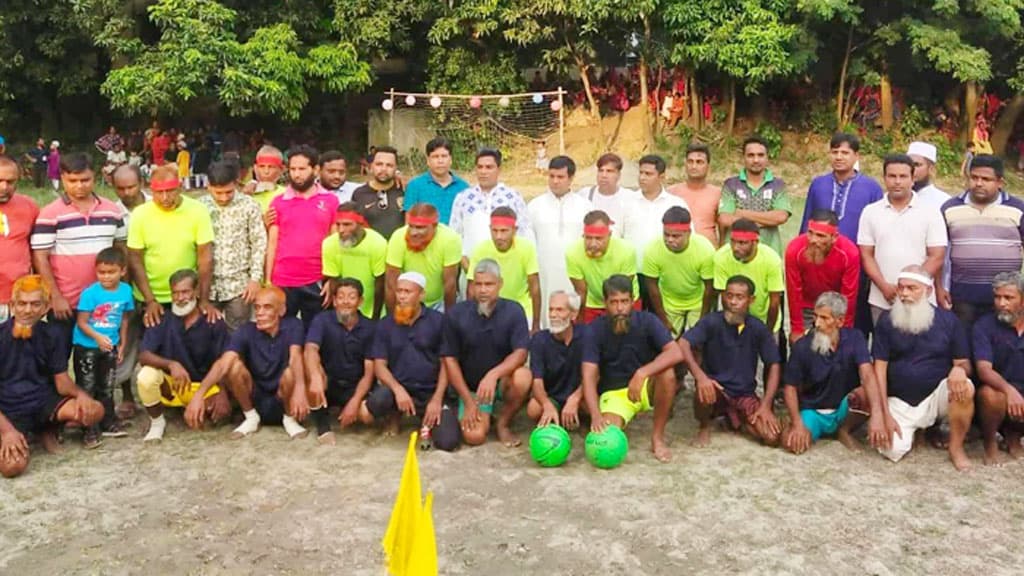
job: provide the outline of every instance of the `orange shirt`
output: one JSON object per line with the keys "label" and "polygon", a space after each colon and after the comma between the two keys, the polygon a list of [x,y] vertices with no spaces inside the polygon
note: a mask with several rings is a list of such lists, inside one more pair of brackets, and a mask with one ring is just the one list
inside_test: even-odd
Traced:
{"label": "orange shirt", "polygon": [[687,204],[691,213],[693,229],[711,241],[715,247],[719,247],[717,219],[719,202],[721,197],[721,189],[706,183],[702,188],[692,189],[683,181],[667,188],[668,192],[682,198]]}

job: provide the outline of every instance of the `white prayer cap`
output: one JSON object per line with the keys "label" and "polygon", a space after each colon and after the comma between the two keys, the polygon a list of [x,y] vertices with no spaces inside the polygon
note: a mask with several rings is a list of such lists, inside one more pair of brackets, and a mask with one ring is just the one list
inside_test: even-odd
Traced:
{"label": "white prayer cap", "polygon": [[426,289],[426,279],[424,275],[418,272],[412,271],[402,273],[398,278],[398,281],[408,281],[413,283],[417,285],[422,289]]}
{"label": "white prayer cap", "polygon": [[937,150],[935,146],[929,143],[915,141],[910,144],[907,151],[907,155],[915,155],[920,156],[928,160],[934,164],[937,162]]}

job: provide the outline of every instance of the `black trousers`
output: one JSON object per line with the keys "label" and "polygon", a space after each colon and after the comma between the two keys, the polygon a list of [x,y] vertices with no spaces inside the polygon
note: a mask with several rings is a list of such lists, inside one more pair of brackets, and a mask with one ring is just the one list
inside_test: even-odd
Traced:
{"label": "black trousers", "polygon": [[320,294],[320,283],[314,283],[298,287],[288,287],[282,288],[286,296],[286,305],[287,309],[286,314],[289,316],[298,316],[302,320],[305,330],[308,330],[314,317],[323,310],[322,303],[322,298]]}
{"label": "black trousers", "polygon": [[117,349],[105,352],[97,348],[89,348],[77,345],[74,348],[74,367],[77,386],[103,405],[105,412],[101,425],[105,427],[113,422],[114,416],[113,395],[115,370],[117,366]]}

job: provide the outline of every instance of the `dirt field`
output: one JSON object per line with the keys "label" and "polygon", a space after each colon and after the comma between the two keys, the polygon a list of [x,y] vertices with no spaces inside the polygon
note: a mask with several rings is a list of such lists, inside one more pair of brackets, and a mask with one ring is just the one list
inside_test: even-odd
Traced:
{"label": "dirt field", "polygon": [[[686,392],[670,425],[676,459],[661,466],[648,454],[650,418],[640,418],[630,430],[631,451],[625,465],[611,471],[596,471],[582,457],[582,438],[575,436],[571,460],[560,469],[541,469],[532,464],[525,448],[510,450],[494,444],[453,453],[427,452],[420,457],[423,489],[435,491],[434,514],[441,574],[880,574],[1015,574],[1024,556],[1014,538],[1024,518],[1024,496],[1018,488],[1023,464],[982,469],[979,444],[970,446],[977,470],[956,475],[941,452],[927,449],[894,466],[873,453],[853,455],[831,440],[798,458],[725,433],[716,434],[712,448],[699,451],[685,444],[695,431]],[[129,439],[111,440],[95,452],[86,452],[69,436],[63,456],[38,455],[25,477],[0,483],[0,574],[382,574],[380,544],[399,480],[406,438],[383,438],[370,429],[340,436],[338,447],[321,447],[311,438],[291,443],[280,428],[267,428],[248,440],[230,442],[227,428],[190,434],[174,419],[161,446],[144,446],[140,439],[145,424],[136,424]],[[517,428],[526,435],[527,423],[522,419]]]}

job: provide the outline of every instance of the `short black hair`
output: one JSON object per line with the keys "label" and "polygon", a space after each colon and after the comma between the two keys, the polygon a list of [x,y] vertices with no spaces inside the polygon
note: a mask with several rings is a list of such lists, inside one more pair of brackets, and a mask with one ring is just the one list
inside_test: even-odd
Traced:
{"label": "short black hair", "polygon": [[377,155],[381,153],[385,153],[390,154],[394,156],[397,163],[398,156],[398,152],[394,147],[390,146],[377,146],[375,147],[371,147],[372,152],[370,155],[370,160],[371,162],[375,161]]}
{"label": "short black hair", "polygon": [[362,207],[356,202],[349,201],[339,204],[336,212],[354,212],[360,215],[365,217],[365,212]]}
{"label": "short black hair", "polygon": [[321,168],[328,163],[340,160],[347,162],[346,158],[340,151],[334,150],[324,151],[320,156],[319,165]]}
{"label": "short black hair", "polygon": [[1005,169],[1003,161],[1000,157],[990,154],[980,154],[975,156],[974,156],[970,163],[969,172],[975,168],[992,168],[998,178],[1004,178]]}
{"label": "short black hair", "polygon": [[616,274],[609,277],[603,282],[602,287],[603,298],[607,299],[611,294],[618,293],[628,293],[632,299],[634,297],[633,290],[633,282],[628,276],[621,274]]}
{"label": "short black hair", "polygon": [[496,164],[500,167],[502,163],[502,154],[499,149],[491,148],[481,148],[477,153],[475,157],[475,161],[479,161],[480,158],[486,157],[490,157],[494,158]]}
{"label": "short black hair", "polygon": [[[891,165],[897,165],[902,164],[908,166],[913,174],[914,166],[913,160],[907,154],[889,154],[884,157],[883,164],[883,175],[887,173],[887,168]],[[973,167],[973,160],[972,165]]]}
{"label": "short black hair", "polygon": [[754,232],[759,234],[759,226],[753,221],[746,218],[739,218],[732,224],[732,231]]}
{"label": "short black hair", "polygon": [[734,275],[729,277],[726,283],[727,287],[731,285],[743,285],[747,287],[749,297],[755,295],[755,283],[748,277],[744,275]]}
{"label": "short black hair", "polygon": [[599,157],[596,164],[599,169],[607,164],[612,164],[616,170],[621,171],[623,167],[623,161],[619,155],[612,153],[605,153]]}
{"label": "short black hair", "polygon": [[314,147],[302,144],[290,150],[289,151],[289,160],[292,158],[301,156],[307,158],[311,166],[315,166],[319,164],[319,153]]}
{"label": "short black hair", "polygon": [[169,285],[172,288],[186,279],[191,280],[193,290],[199,290],[199,278],[198,274],[195,270],[188,268],[184,269],[181,269],[175,272],[170,276]]}
{"label": "short black hair", "polygon": [[661,156],[650,154],[652,155],[646,155],[640,158],[637,165],[642,165],[647,164],[655,167],[658,174],[664,174],[667,166],[665,161]]}
{"label": "short black hair", "polygon": [[548,168],[557,170],[562,169],[566,169],[569,177],[574,177],[576,170],[576,164],[569,156],[563,155],[553,157],[549,162]]}
{"label": "short black hair", "polygon": [[111,265],[115,265],[122,268],[126,268],[127,262],[126,255],[122,249],[111,246],[103,249],[97,254],[95,261],[95,265],[104,264]]}
{"label": "short black hair", "polygon": [[850,149],[855,152],[859,152],[860,146],[859,138],[853,134],[842,132],[836,132],[831,138],[829,145],[830,150],[838,148],[844,143],[848,145]]}
{"label": "short black hair", "polygon": [[583,222],[587,226],[596,224],[599,222],[610,224],[612,223],[610,216],[605,212],[601,210],[593,210],[585,214]]}
{"label": "short black hair", "polygon": [[711,157],[710,149],[707,145],[699,143],[692,143],[687,146],[685,155],[687,158],[690,154],[697,153],[701,153],[705,155],[707,162],[710,163]]}
{"label": "short black hair", "polygon": [[207,176],[210,185],[217,186],[225,186],[229,184],[235,184],[238,178],[239,172],[237,164],[231,161],[220,160],[210,164],[207,170]]}
{"label": "short black hair", "polygon": [[337,279],[334,288],[335,295],[342,288],[346,287],[355,289],[359,297],[363,297],[364,289],[362,282],[356,278],[348,277],[342,277]]}
{"label": "short black hair", "polygon": [[433,152],[439,148],[444,148],[451,154],[453,150],[451,142],[446,138],[438,136],[427,142],[425,149],[426,153],[428,156]]}
{"label": "short black hair", "polygon": [[824,222],[836,227],[839,222],[837,215],[834,211],[822,208],[819,208],[812,211],[809,220],[819,222]]}
{"label": "short black hair", "polygon": [[680,206],[672,206],[664,212],[662,219],[662,224],[690,224],[692,219],[689,210]]}
{"label": "short black hair", "polygon": [[518,219],[515,210],[508,206],[500,206],[491,211],[490,217],[498,217],[511,218],[516,220]]}
{"label": "short black hair", "polygon": [[741,150],[745,153],[747,147],[751,144],[758,144],[764,147],[766,151],[770,148],[764,138],[757,134],[753,134],[746,137],[743,142]]}
{"label": "short black hair", "polygon": [[91,159],[86,153],[72,153],[61,156],[60,167],[60,173],[79,173],[87,171],[93,171]]}

